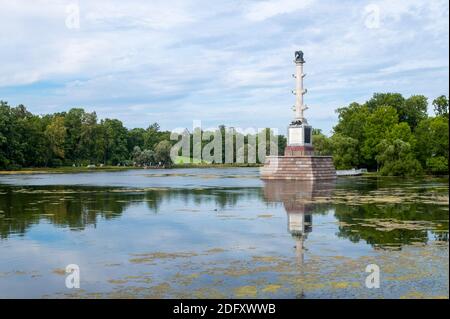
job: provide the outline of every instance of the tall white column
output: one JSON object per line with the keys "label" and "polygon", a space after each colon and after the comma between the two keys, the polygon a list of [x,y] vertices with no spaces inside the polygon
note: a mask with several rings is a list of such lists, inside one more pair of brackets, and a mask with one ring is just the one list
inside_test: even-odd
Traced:
{"label": "tall white column", "polygon": [[303,63],[297,62],[296,63],[296,91],[295,89],[296,94],[295,115],[295,119],[304,121],[303,110],[304,112],[303,95],[306,93],[303,86],[303,79],[305,75],[303,72]]}
{"label": "tall white column", "polygon": [[312,128],[308,124],[306,119],[304,115],[304,111],[309,108],[304,104],[304,95],[307,91],[303,85],[303,78],[306,76],[303,72],[303,65],[305,62],[303,58],[303,51],[296,51],[294,60],[296,71],[295,69],[295,74],[293,74],[296,80],[295,91],[296,99],[294,109],[294,119],[288,129],[288,146],[312,146],[311,136],[311,132]]}

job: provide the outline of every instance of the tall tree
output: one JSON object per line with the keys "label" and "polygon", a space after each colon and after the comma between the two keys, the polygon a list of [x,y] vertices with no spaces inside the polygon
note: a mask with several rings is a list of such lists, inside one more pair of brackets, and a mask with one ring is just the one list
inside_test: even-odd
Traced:
{"label": "tall tree", "polygon": [[353,138],[357,141],[357,155],[358,161],[363,158],[362,151],[364,145],[365,135],[365,124],[368,118],[370,113],[370,109],[367,105],[363,105],[356,103],[352,103],[347,107],[337,109],[338,117],[338,124],[334,128],[334,133]]}
{"label": "tall tree", "polygon": [[351,137],[346,136],[339,134],[334,134],[330,139],[334,164],[337,169],[349,169],[357,167],[360,163],[359,154],[358,144],[359,144],[357,140]]}
{"label": "tall tree", "polygon": [[50,147],[51,153],[51,157],[55,159],[55,163],[62,164],[62,160],[64,160],[65,156],[64,144],[66,136],[66,129],[64,125],[64,118],[61,116],[56,116],[51,119],[50,123],[45,130],[45,134],[48,140]]}
{"label": "tall tree", "polygon": [[322,134],[320,130],[313,130],[312,139],[312,141],[314,146],[314,150],[316,155],[332,155],[333,152],[331,142],[329,138],[323,134]]}
{"label": "tall tree", "polygon": [[114,165],[119,164],[128,159],[127,138],[127,129],[123,126],[122,122],[116,119],[106,119],[100,124],[104,126],[105,150],[105,163],[110,163]]}
{"label": "tall tree", "polygon": [[416,147],[416,156],[423,166],[432,171],[441,171],[447,167],[448,167],[449,137],[449,126],[448,119],[443,116],[438,116],[436,117],[426,119],[419,123],[415,133],[415,137],[417,142]]}
{"label": "tall tree", "polygon": [[17,135],[14,130],[14,121],[12,117],[11,108],[6,101],[0,101],[0,167],[5,168],[9,167],[13,161],[13,149],[15,149],[18,142],[17,139]]}
{"label": "tall tree", "polygon": [[157,144],[161,141],[160,137],[160,133],[159,129],[160,129],[159,125],[156,123],[154,123],[148,127],[144,135],[144,148],[147,149],[151,149],[155,148]]}
{"label": "tall tree", "polygon": [[376,157],[377,161],[380,165],[380,173],[383,175],[406,176],[416,176],[422,174],[422,168],[419,162],[415,158],[410,144],[400,139],[396,139],[392,141],[385,139],[377,145],[378,153]]}
{"label": "tall tree", "polygon": [[434,99],[432,103],[434,107],[434,111],[437,116],[443,116],[447,118],[448,119],[449,104],[449,100],[448,99],[445,95],[442,95]]}
{"label": "tall tree", "polygon": [[403,107],[405,102],[405,98],[399,93],[375,93],[371,99],[366,102],[366,106],[368,107],[370,111],[375,111],[378,107],[385,106],[390,106],[394,108],[397,112],[401,121],[403,120]]}
{"label": "tall tree", "polygon": [[81,148],[80,150],[81,143],[82,121],[85,111],[80,108],[71,108],[64,118],[64,124],[67,130],[66,132],[65,149],[65,154],[66,158],[72,162],[77,162],[81,160]]}
{"label": "tall tree", "polygon": [[158,143],[155,148],[154,153],[154,157],[155,161],[164,165],[171,165],[172,163],[170,155],[170,152],[172,145],[169,141],[165,140]]}
{"label": "tall tree", "polygon": [[373,168],[376,164],[375,157],[377,153],[377,145],[384,139],[385,139],[391,127],[398,123],[398,116],[396,111],[394,107],[388,106],[379,106],[368,116],[367,120],[364,125],[364,141],[362,150],[362,154],[368,166]]}
{"label": "tall tree", "polygon": [[80,143],[79,148],[79,157],[86,161],[93,163],[97,162],[98,158],[98,152],[96,143],[97,139],[101,137],[98,127],[97,120],[97,116],[95,112],[89,113],[84,112],[81,119]]}
{"label": "tall tree", "polygon": [[427,111],[428,101],[426,97],[422,95],[413,95],[404,101],[404,103],[400,111],[399,116],[399,121],[408,123],[409,127],[414,131],[420,121],[427,118]]}
{"label": "tall tree", "polygon": [[128,131],[127,142],[128,152],[129,150],[130,154],[137,145],[140,149],[144,148],[144,139],[145,133],[146,131],[142,128],[135,128]]}

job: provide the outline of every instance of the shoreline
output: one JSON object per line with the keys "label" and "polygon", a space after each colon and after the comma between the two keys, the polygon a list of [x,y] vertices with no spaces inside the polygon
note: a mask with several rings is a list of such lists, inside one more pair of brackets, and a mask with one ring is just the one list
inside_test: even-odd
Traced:
{"label": "shoreline", "polygon": [[[0,170],[0,177],[4,176],[13,175],[49,174],[87,173],[104,172],[110,172],[130,170],[149,170],[172,169],[187,169],[198,168],[202,169],[213,168],[258,168],[264,166],[261,164],[243,164],[239,165],[221,164],[181,164],[183,165],[178,164],[170,167],[156,167],[148,168],[125,166],[118,167],[116,166],[109,166],[92,168],[82,167],[69,167],[47,168],[26,168],[14,170]],[[418,176],[400,177],[402,176],[384,176],[376,172],[367,172],[360,175],[361,176],[371,178],[377,177],[378,178],[391,178],[396,177],[401,179],[420,178],[441,178],[448,179],[450,175],[439,175],[425,174]],[[352,178],[357,176],[342,176],[339,178]]]}
{"label": "shoreline", "polygon": [[134,167],[123,167],[107,166],[105,167],[88,168],[86,167],[63,167],[51,168],[47,167],[31,168],[26,168],[10,170],[0,170],[0,175],[12,175],[19,174],[17,175],[34,174],[47,174],[70,173],[79,173],[101,171],[121,171],[131,169]]}
{"label": "shoreline", "polygon": [[5,175],[16,175],[39,174],[53,174],[76,173],[86,173],[104,171],[116,171],[135,170],[139,169],[144,170],[152,170],[186,168],[238,168],[259,167],[263,164],[244,164],[240,165],[222,164],[177,164],[170,167],[153,167],[145,168],[141,167],[125,166],[108,166],[91,168],[85,167],[59,167],[51,168],[47,167],[33,168],[26,168],[10,170],[0,170],[0,176]]}

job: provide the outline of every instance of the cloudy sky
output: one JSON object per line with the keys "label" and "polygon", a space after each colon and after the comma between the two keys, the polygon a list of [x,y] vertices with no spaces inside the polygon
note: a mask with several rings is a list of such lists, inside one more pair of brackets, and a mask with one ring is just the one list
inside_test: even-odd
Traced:
{"label": "cloudy sky", "polygon": [[294,103],[293,55],[295,50],[302,49],[305,54],[305,86],[309,89],[305,99],[310,108],[306,113],[309,123],[329,133],[336,121],[335,109],[355,101],[363,102],[375,92],[399,92],[405,95],[424,94],[431,99],[442,94],[448,95],[449,77],[449,6],[447,0],[370,1],[350,0],[256,0],[230,1],[158,0],[146,1],[0,0],[0,99],[8,101],[12,105],[25,104],[32,112],[42,114],[82,107],[90,111],[95,110],[100,118],[111,117],[121,119],[127,127],[146,127],[157,120],[165,130],[192,126],[192,120],[201,120],[204,128],[222,124],[238,127],[272,127],[284,132],[293,115],[291,108]]}

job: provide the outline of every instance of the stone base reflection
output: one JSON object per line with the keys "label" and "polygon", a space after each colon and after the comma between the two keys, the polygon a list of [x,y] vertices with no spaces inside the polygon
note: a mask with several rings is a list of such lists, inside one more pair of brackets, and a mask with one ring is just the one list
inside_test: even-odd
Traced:
{"label": "stone base reflection", "polygon": [[308,233],[312,231],[312,215],[317,206],[317,200],[321,198],[325,199],[330,197],[335,187],[335,181],[298,181],[268,180],[264,182],[264,198],[269,202],[282,202],[287,214],[288,230],[294,238],[307,237]]}
{"label": "stone base reflection", "polygon": [[[312,229],[313,213],[318,209],[318,200],[322,198],[325,199],[330,198],[335,187],[335,181],[310,181],[288,180],[266,180],[264,183],[264,197],[267,202],[282,202],[287,214],[287,227],[288,231],[292,236],[295,241],[295,249],[298,268],[301,277],[303,274],[304,254],[305,250],[304,243]],[[305,297],[302,290],[296,297],[301,298]]]}
{"label": "stone base reflection", "polygon": [[308,233],[312,231],[312,214],[317,205],[316,200],[320,198],[329,198],[335,187],[335,181],[300,181],[268,180],[264,182],[264,198],[269,202],[282,202],[287,214],[288,230],[294,237],[305,237]]}

